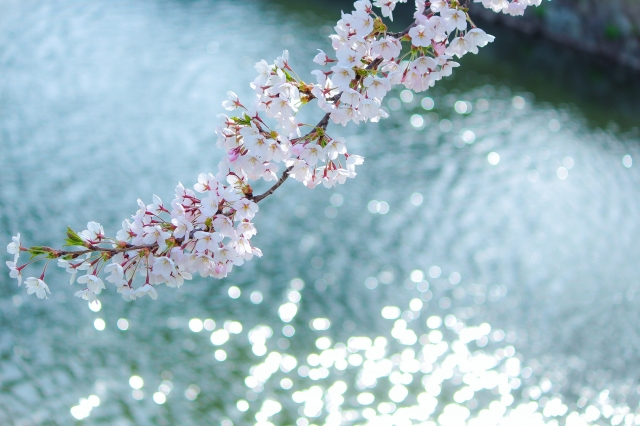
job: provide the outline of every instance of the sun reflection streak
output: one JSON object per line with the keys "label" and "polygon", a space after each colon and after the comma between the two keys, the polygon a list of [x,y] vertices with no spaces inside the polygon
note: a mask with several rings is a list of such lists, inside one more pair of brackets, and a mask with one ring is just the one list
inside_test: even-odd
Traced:
{"label": "sun reflection streak", "polygon": [[[610,418],[613,424],[638,424],[634,414],[614,406],[601,396],[601,404],[589,404],[582,413],[572,411],[562,395],[554,391],[554,382],[548,377],[533,378],[536,363],[525,365],[522,357],[509,342],[503,343],[506,333],[486,323],[471,326],[455,315],[429,315],[426,320],[406,320],[400,317],[401,307],[387,305],[380,314],[390,329],[388,335],[370,336],[351,336],[344,342],[335,342],[328,336],[318,337],[315,342],[316,352],[308,353],[303,362],[290,354],[267,350],[274,330],[265,325],[256,325],[246,333],[254,355],[264,357],[263,361],[252,366],[243,383],[257,396],[274,380],[281,391],[290,392],[290,400],[274,399],[269,392],[261,402],[252,403],[240,398],[236,404],[238,412],[252,412],[258,426],[278,424],[279,412],[298,412],[296,425],[441,426],[483,426],[538,425],[557,426],[562,418],[571,426],[588,425],[603,417]],[[241,323],[227,321],[224,328],[216,331],[219,335],[218,346],[226,345],[230,333],[242,331]],[[309,321],[309,329],[317,331],[328,330],[330,322],[326,317]],[[293,289],[297,294],[286,293],[284,306],[298,306],[300,293]],[[410,309],[417,311],[423,308],[412,299],[408,302]],[[424,278],[414,271],[412,277],[419,282]],[[526,380],[529,386],[521,386]]]}

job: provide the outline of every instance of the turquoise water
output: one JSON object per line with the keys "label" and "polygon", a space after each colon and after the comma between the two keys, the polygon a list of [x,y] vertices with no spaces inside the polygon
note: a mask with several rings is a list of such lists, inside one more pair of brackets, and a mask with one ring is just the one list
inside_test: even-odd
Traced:
{"label": "turquoise water", "polygon": [[[329,129],[348,138],[350,150],[367,158],[357,178],[334,190],[308,190],[291,181],[260,206],[255,242],[266,254],[237,269],[225,281],[195,279],[180,290],[162,289],[159,300],[124,303],[113,290],[104,295],[100,311],[92,312],[57,271],[48,279],[53,295],[45,302],[30,297],[4,274],[0,281],[0,424],[41,425],[94,424],[124,425],[367,424],[491,424],[523,417],[539,423],[635,424],[638,404],[638,280],[639,137],[634,118],[639,87],[621,70],[603,70],[579,55],[496,29],[497,41],[480,56],[467,59],[454,78],[420,97],[397,91],[385,100],[392,117],[379,124]],[[146,1],[138,2],[3,1],[0,36],[0,168],[0,235],[6,243],[18,231],[26,244],[57,244],[67,224],[79,230],[95,219],[111,231],[155,193],[168,200],[178,180],[190,186],[200,172],[214,170],[221,153],[214,147],[215,116],[228,89],[249,97],[254,61],[274,58],[288,47],[296,70],[308,75],[315,48],[327,48],[326,27],[339,15],[340,3],[195,1]],[[287,323],[282,317],[296,305],[296,315]]]}

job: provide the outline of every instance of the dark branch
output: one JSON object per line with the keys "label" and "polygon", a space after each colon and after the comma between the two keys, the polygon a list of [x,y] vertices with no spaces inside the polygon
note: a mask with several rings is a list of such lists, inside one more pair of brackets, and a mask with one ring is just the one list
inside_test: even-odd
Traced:
{"label": "dark branch", "polygon": [[400,38],[408,34],[409,31],[416,26],[417,26],[416,22],[414,22],[408,27],[404,30],[400,32],[392,33],[387,33],[387,35],[396,38]]}
{"label": "dark branch", "polygon": [[87,249],[78,251],[72,251],[58,250],[52,249],[48,247],[44,247],[44,249],[49,249],[61,256],[68,255],[80,256],[84,254],[98,252],[105,252],[115,254],[126,252],[134,250],[149,249],[154,249],[158,247],[157,243],[152,244],[142,245],[128,245],[125,247],[119,247],[109,248],[93,246]]}
{"label": "dark branch", "polygon": [[[408,34],[410,30],[416,26],[417,26],[417,24],[414,20],[414,22],[402,31],[401,32],[391,33],[387,33],[388,36],[391,36],[395,38],[400,38]],[[427,16],[432,13],[430,7],[427,7],[423,13],[423,15]],[[468,0],[462,0],[461,4],[462,3],[468,3]]]}
{"label": "dark branch", "polygon": [[289,172],[292,170],[293,166],[290,166],[284,171],[281,177],[276,184],[271,187],[271,188],[261,195],[255,196],[251,199],[256,203],[257,203],[273,193],[277,189],[286,181],[289,175]]}

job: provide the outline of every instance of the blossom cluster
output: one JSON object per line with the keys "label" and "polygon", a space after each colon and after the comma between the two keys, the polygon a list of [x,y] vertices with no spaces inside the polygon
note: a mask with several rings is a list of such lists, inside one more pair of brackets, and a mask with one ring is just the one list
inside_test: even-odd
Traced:
{"label": "blossom cluster", "polygon": [[497,13],[501,12],[507,14],[514,16],[523,15],[525,10],[529,6],[539,6],[543,0],[474,0],[475,2],[480,3],[485,7]]}
{"label": "blossom cluster", "polygon": [[[196,272],[203,277],[223,278],[236,266],[241,265],[254,256],[262,256],[262,252],[251,244],[250,240],[256,233],[256,228],[251,221],[258,210],[257,204],[252,201],[251,189],[244,180],[232,174],[227,175],[227,185],[222,184],[212,174],[201,174],[192,191],[180,184],[175,188],[175,196],[170,205],[165,205],[157,195],[153,197],[153,203],[147,205],[138,199],[139,211],[128,220],[124,220],[115,238],[107,238],[101,225],[95,222],[88,222],[86,230],[79,233],[68,230],[68,244],[87,248],[73,252],[65,252],[44,247],[33,248],[24,250],[36,255],[42,254],[49,259],[57,259],[58,265],[71,274],[70,283],[76,281],[85,287],[74,294],[92,303],[106,286],[98,273],[103,272],[110,275],[105,280],[112,283],[127,301],[148,295],[153,299],[157,298],[156,286],[162,284],[178,288]],[[19,234],[7,248],[15,256],[13,262],[7,262],[12,274],[20,283],[22,270],[26,265],[15,267],[21,248]],[[42,277],[38,278],[28,278],[25,283],[30,294],[35,292],[38,298],[45,298],[49,290]],[[141,277],[142,285],[134,287],[135,276]],[[80,270],[84,274],[75,280]]]}
{"label": "blossom cluster", "polygon": [[[218,178],[232,172],[251,181],[261,179],[268,181],[278,180],[277,174],[282,163],[285,167],[287,174],[311,188],[321,183],[328,188],[356,176],[355,166],[363,163],[362,157],[347,153],[344,138],[333,138],[327,134],[324,127],[299,123],[295,116],[301,106],[309,102],[316,94],[325,100],[324,87],[305,83],[296,77],[288,62],[288,50],[271,65],[263,60],[254,65],[259,74],[250,86],[256,93],[256,99],[246,107],[233,91],[228,93],[229,99],[222,104],[228,111],[237,111],[239,116],[220,115],[221,125],[217,127],[218,146],[228,152],[219,165]],[[312,131],[302,137],[300,129],[305,126],[312,127]],[[336,89],[330,88],[325,93],[333,93]],[[270,127],[265,120],[276,122]]]}
{"label": "blossom cluster", "polygon": [[[381,102],[393,87],[400,85],[417,92],[425,91],[460,65],[452,59],[477,51],[495,38],[475,26],[468,14],[469,0],[415,0],[414,22],[404,31],[392,34],[382,20],[386,17],[392,20],[395,6],[407,0],[356,0],[353,11],[343,14],[330,37],[333,51],[330,55],[320,49],[313,62],[325,68],[312,71],[316,83],[305,83],[291,67],[287,50],[271,64],[263,60],[254,65],[258,75],[250,85],[255,94],[253,100],[244,102],[232,91],[222,106],[232,115],[219,115],[220,123],[216,130],[217,146],[227,152],[219,164],[217,174],[200,174],[192,190],[178,184],[171,204],[165,205],[157,195],[148,206],[138,199],[139,211],[124,222],[115,237],[106,237],[102,225],[89,221],[86,230],[78,233],[67,229],[67,244],[74,250],[60,250],[41,246],[23,247],[18,233],[6,249],[15,258],[7,263],[11,277],[22,283],[23,269],[39,260],[47,260],[39,279],[31,276],[25,280],[28,293],[44,299],[51,292],[44,280],[47,265],[54,260],[71,275],[70,284],[76,282],[83,287],[74,294],[92,303],[106,286],[99,274],[108,274],[105,280],[113,284],[127,302],[147,295],[156,300],[158,286],[179,287],[197,273],[204,277],[224,278],[235,267],[263,253],[249,241],[257,232],[252,221],[258,209],[258,203],[276,190],[289,176],[311,188],[321,184],[329,188],[356,176],[355,166],[363,164],[363,157],[348,152],[346,140],[328,135],[327,128],[331,121],[337,124],[376,122],[389,116]],[[474,0],[497,12],[520,14],[527,6],[540,4],[541,0]],[[298,122],[299,109],[313,102],[324,112],[324,117],[315,125]],[[266,193],[254,196],[250,181],[277,181]],[[27,252],[32,258],[26,263],[18,266],[20,252]],[[379,7],[382,17],[373,11]]]}

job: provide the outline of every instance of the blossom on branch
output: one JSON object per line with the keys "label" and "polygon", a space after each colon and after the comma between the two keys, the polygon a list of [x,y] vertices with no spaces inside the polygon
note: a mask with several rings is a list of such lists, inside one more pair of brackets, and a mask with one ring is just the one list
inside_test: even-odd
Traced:
{"label": "blossom on branch", "polygon": [[50,293],[49,289],[46,283],[41,279],[36,278],[30,277],[25,280],[25,284],[27,289],[27,294],[34,294],[40,299],[47,298],[47,293],[51,294]]}
{"label": "blossom on branch", "polygon": [[7,252],[14,255],[14,258],[13,263],[15,264],[18,260],[21,248],[20,238],[20,234],[18,233],[17,235],[12,237],[12,242],[8,244],[7,248]]}
{"label": "blossom on branch", "polygon": [[[225,278],[233,269],[263,252],[250,242],[257,233],[253,220],[259,211],[258,203],[272,194],[291,176],[309,188],[321,185],[330,188],[356,176],[356,166],[363,164],[365,158],[349,152],[348,141],[327,131],[330,121],[341,124],[378,121],[389,116],[382,106],[384,98],[393,87],[400,85],[417,92],[427,90],[460,65],[452,59],[476,52],[495,39],[474,25],[468,14],[468,0],[416,0],[414,22],[402,32],[392,34],[374,8],[380,8],[381,16],[391,18],[397,4],[407,0],[357,0],[351,13],[343,13],[330,37],[334,60],[321,49],[312,60],[324,68],[311,71],[317,83],[307,83],[299,77],[286,49],[272,64],[262,59],[254,65],[257,75],[250,84],[255,98],[241,102],[236,93],[229,91],[222,105],[231,115],[219,114],[216,145],[226,153],[219,164],[217,173],[201,173],[191,190],[178,183],[172,201],[167,204],[154,194],[151,205],[138,200],[138,211],[122,223],[114,238],[107,237],[100,223],[88,222],[87,229],[77,233],[68,227],[65,250],[39,246],[22,247],[19,233],[6,248],[14,260],[6,262],[10,277],[22,282],[22,269],[40,260],[57,260],[59,266],[71,275],[70,284],[74,284],[78,270],[87,272],[76,281],[83,287],[74,294],[92,303],[106,287],[99,275],[105,272],[107,282],[111,283],[127,302],[147,296],[155,300],[161,285],[179,288],[196,273],[203,277]],[[521,14],[527,6],[540,4],[541,0],[474,0],[497,12]],[[43,299],[51,292],[44,281],[46,265],[40,278],[26,278],[27,293]],[[324,113],[317,124],[299,122],[299,110],[311,104]],[[275,182],[265,193],[256,196],[251,185],[260,179]],[[32,260],[22,265],[17,264],[21,250],[28,252]]]}

